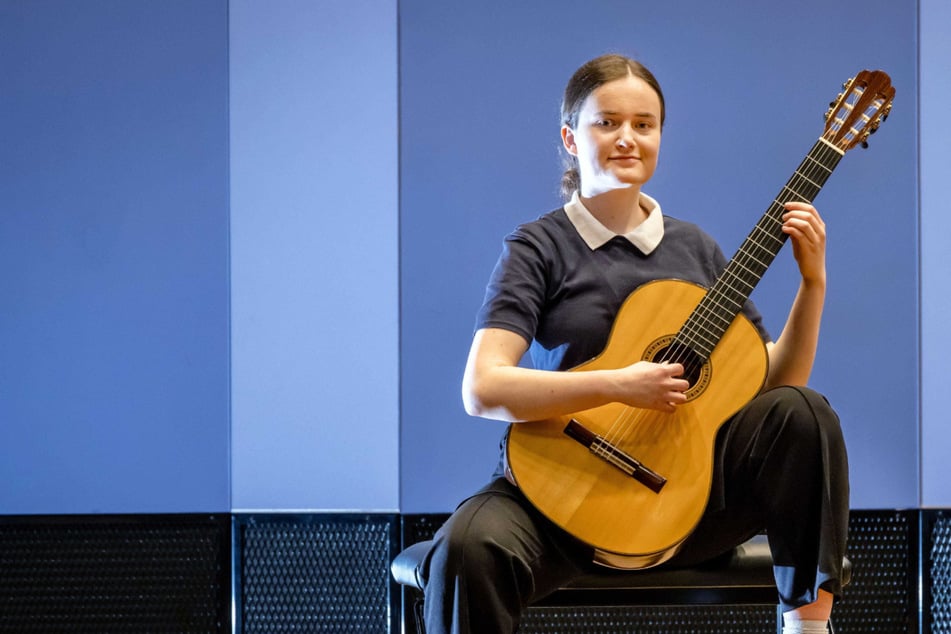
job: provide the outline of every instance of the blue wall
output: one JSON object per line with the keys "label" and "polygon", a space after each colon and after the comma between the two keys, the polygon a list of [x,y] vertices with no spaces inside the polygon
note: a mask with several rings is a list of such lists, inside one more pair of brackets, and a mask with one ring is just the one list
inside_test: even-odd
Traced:
{"label": "blue wall", "polygon": [[[920,70],[917,2],[807,0],[790,7],[685,1],[673,7],[601,0],[584,5],[565,1],[444,3],[421,0],[297,1],[227,0],[0,0],[0,513],[177,512],[261,509],[446,511],[486,479],[495,462],[501,424],[468,418],[461,408],[459,385],[476,309],[505,232],[557,205],[559,96],[568,75],[582,61],[611,48],[640,57],[659,74],[670,104],[659,173],[649,188],[669,213],[701,223],[732,251],[821,131],[821,114],[843,80],[860,68],[883,68],[899,88],[894,112],[869,149],[848,154],[817,201],[830,227],[830,295],[815,383],[841,412],[851,452],[854,508],[951,506],[946,455],[951,444],[940,379],[948,375],[946,322],[949,218],[942,103],[949,97],[947,10],[939,0],[921,0]],[[775,332],[781,324],[796,281],[788,252],[775,265],[754,295]]]}
{"label": "blue wall", "polygon": [[0,1],[0,388],[0,513],[221,511],[229,509],[229,385],[227,1]]}

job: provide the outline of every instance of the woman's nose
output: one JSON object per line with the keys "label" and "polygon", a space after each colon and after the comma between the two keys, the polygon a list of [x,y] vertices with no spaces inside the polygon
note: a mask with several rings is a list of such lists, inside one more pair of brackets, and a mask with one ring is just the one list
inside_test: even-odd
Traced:
{"label": "woman's nose", "polygon": [[623,149],[628,149],[634,147],[634,137],[632,131],[626,124],[619,129],[618,136],[616,140],[616,147]]}

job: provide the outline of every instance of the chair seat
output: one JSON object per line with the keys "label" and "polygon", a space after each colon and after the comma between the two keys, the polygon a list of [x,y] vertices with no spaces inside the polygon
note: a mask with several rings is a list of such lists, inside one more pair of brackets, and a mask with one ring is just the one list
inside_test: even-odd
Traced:
{"label": "chair seat", "polygon": [[622,571],[606,568],[602,570],[596,569],[574,580],[555,593],[542,599],[536,604],[549,606],[588,605],[621,605],[642,604],[661,605],[746,603],[751,604],[776,604],[777,597],[770,552],[765,536],[756,536],[724,556],[698,566],[686,568],[653,568],[642,570]]}

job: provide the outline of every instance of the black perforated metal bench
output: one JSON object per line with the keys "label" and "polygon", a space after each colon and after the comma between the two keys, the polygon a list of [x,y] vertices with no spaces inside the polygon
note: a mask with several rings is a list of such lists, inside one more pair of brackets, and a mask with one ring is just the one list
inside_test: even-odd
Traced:
{"label": "black perforated metal bench", "polygon": [[[720,605],[777,605],[777,591],[774,581],[771,556],[765,536],[757,536],[738,547],[729,555],[697,567],[681,569],[651,569],[636,571],[617,571],[608,569],[582,577],[533,604],[539,607],[589,606],[594,607],[623,606]],[[409,633],[415,627],[418,634],[424,634],[422,623],[422,588],[417,569],[432,542],[424,541],[406,547],[391,563],[393,578],[404,587],[403,614],[403,631]],[[777,632],[781,631],[781,614],[777,606]],[[852,570],[846,560],[845,573],[847,582]]]}

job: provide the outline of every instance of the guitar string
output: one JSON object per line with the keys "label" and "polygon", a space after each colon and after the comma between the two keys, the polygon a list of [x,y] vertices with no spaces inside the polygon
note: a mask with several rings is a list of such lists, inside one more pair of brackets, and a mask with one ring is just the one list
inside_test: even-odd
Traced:
{"label": "guitar string", "polygon": [[[811,185],[813,199],[836,165],[835,152],[820,140],[793,175],[781,193],[779,198],[787,202],[795,198],[807,199],[796,190],[802,189],[803,180]],[[645,417],[645,410],[626,406],[620,412],[605,437],[609,446],[619,446],[627,441],[633,431],[639,427],[639,421]],[[756,245],[767,252],[769,258],[774,257],[775,253],[769,254],[768,249],[757,242],[756,232],[764,232],[770,239],[778,240],[777,253],[785,241],[762,227],[762,223],[773,224],[777,234],[782,235],[780,218],[785,208],[775,200],[767,212],[754,228],[746,246]],[[716,311],[718,307],[722,311],[722,301],[716,301],[716,295],[726,295],[716,284],[704,298],[711,298],[712,307],[703,308],[704,301],[695,311],[694,337],[697,330],[705,332],[711,330],[702,322],[710,320],[709,315],[713,314],[717,321],[721,322],[720,335],[728,326],[728,320]],[[705,361],[697,358],[687,336],[687,342],[667,349],[667,353],[680,356],[666,356],[660,361],[679,362],[685,366],[685,377],[698,372]],[[739,275],[738,277],[748,288],[747,295],[767,267],[749,252],[741,249],[731,262],[736,262],[753,277],[753,285]],[[749,268],[751,258],[759,264],[762,271],[757,274]],[[737,311],[725,311],[734,316],[740,307],[736,302],[732,302]],[[691,319],[684,329],[690,335]],[[727,287],[736,294],[736,289],[726,283]],[[602,453],[608,452],[609,448],[605,447]],[[830,155],[833,160],[827,165]],[[715,334],[714,342],[720,337]],[[814,154],[819,160],[813,159]],[[727,277],[721,277],[725,282]]]}
{"label": "guitar string", "polygon": [[[745,245],[747,250],[741,249],[728,266],[720,280],[724,284],[715,284],[682,330],[689,336],[675,338],[658,362],[681,363],[684,367],[684,375],[689,377],[699,372],[703,362],[702,358],[698,359],[690,343],[700,343],[699,339],[706,339],[707,348],[711,351],[719,337],[727,328],[732,320],[726,317],[738,312],[741,306],[729,297],[737,295],[748,295],[753,287],[740,271],[730,271],[737,265],[756,281],[762,273],[751,270],[750,258],[764,271],[767,265],[747,251],[755,244],[768,253],[768,248],[758,243],[757,231],[776,241],[775,250],[779,250],[784,241],[772,234],[782,232],[762,228],[764,223],[781,227],[781,223],[776,217],[783,208],[774,202],[761,220],[756,225]],[[639,408],[623,408],[605,437],[609,444],[615,445],[625,440],[641,417]],[[737,291],[731,284],[731,276],[747,287],[745,291]],[[717,299],[718,294],[734,304],[734,310],[723,310],[723,299]],[[725,285],[733,293],[729,293],[721,288]],[[701,335],[712,334],[708,338]],[[801,165],[796,174],[802,171]]]}
{"label": "guitar string", "polygon": [[[694,349],[700,333],[705,334],[713,333],[706,343],[710,353],[729,324],[742,307],[730,297],[738,295],[747,297],[768,265],[747,250],[741,250],[731,262],[741,267],[723,271],[725,275],[720,278],[724,283],[714,287],[705,297],[708,301],[701,302],[693,317],[685,326],[686,338],[678,336],[665,351],[659,362],[681,363],[684,367],[684,376],[693,379],[699,378],[705,360],[697,355]],[[644,420],[651,415],[647,409],[623,407],[604,437],[607,444],[598,446],[594,453],[605,455],[614,447],[625,445],[636,430],[645,431]],[[763,239],[755,234],[762,233],[768,238],[776,242],[775,249],[777,253],[786,240],[780,238],[782,223],[778,216],[785,210],[782,205],[775,203],[753,230],[746,246],[756,246],[767,253],[767,259],[776,255],[758,241]],[[797,187],[795,183],[791,188],[787,185],[785,189],[791,189],[794,195],[783,195],[783,199],[803,199],[802,194],[796,194]],[[734,305],[732,309],[724,309],[723,302],[724,298]],[[734,287],[738,280],[745,288],[745,292]],[[655,434],[663,431],[659,425],[653,425]],[[772,231],[764,228],[763,223],[774,226]],[[755,264],[758,271],[751,269],[751,259]],[[640,442],[646,441],[642,435]]]}
{"label": "guitar string", "polygon": [[[754,227],[743,246],[737,253],[697,308],[682,330],[667,349],[660,362],[680,363],[684,365],[684,376],[698,375],[705,361],[697,355],[690,343],[710,334],[708,357],[719,338],[732,322],[727,316],[735,316],[743,306],[729,297],[748,296],[784,243],[781,216],[785,209],[784,203],[794,199],[811,200],[816,195],[835,166],[835,162],[829,167],[825,163],[837,153],[820,140],[813,148],[760,220]],[[608,445],[616,447],[626,442],[646,413],[645,409],[624,406],[603,437]],[[774,253],[760,242],[758,234],[777,242]],[[745,292],[737,291],[727,279],[732,276],[748,287]],[[754,246],[767,253],[765,263],[749,250]],[[809,198],[798,192],[806,182],[814,191]],[[726,309],[724,314],[723,298],[734,305],[734,309]],[[677,342],[682,333],[686,335],[686,342]],[[595,453],[606,453],[609,449],[605,448]],[[733,263],[743,271],[734,271]],[[753,282],[742,275],[744,270]]]}
{"label": "guitar string", "polygon": [[[714,344],[718,337],[717,331],[723,333],[731,322],[723,314],[723,301],[716,299],[718,295],[725,297],[733,303],[738,312],[740,305],[728,299],[730,295],[736,295],[738,291],[730,285],[730,264],[723,279],[726,285],[734,293],[728,293],[716,285],[695,312],[694,318],[688,321],[684,330],[687,335],[686,342],[676,340],[666,350],[660,362],[682,363],[685,367],[685,376],[698,373],[703,362],[692,353],[691,339],[695,342],[699,339],[708,339],[707,344]],[[756,225],[746,246],[758,245],[761,250],[768,252],[768,248],[758,243],[757,232],[764,233],[771,239],[777,242],[776,248],[777,252],[784,241],[776,237],[774,233],[782,235],[780,230],[772,232],[762,226],[765,222],[775,224],[778,229],[782,223],[776,218],[783,208],[774,202],[767,213]],[[761,274],[751,270],[751,259],[758,264],[758,268],[765,270],[767,265],[746,250],[742,249],[732,261],[748,273],[756,281]],[[619,436],[638,418],[623,410],[605,437],[611,442],[616,443]],[[804,170],[802,165],[810,165],[810,158],[814,152],[811,153],[796,172],[790,182],[802,179],[796,179]],[[753,285],[741,275],[735,275],[736,279],[747,287],[745,294],[752,290]],[[812,175],[817,168],[813,166],[807,179]],[[712,332],[713,336],[709,338],[700,336]],[[734,311],[726,310],[727,315]],[[707,345],[710,350],[714,345]],[[788,185],[783,189],[790,190]],[[795,197],[803,198],[802,194]]]}
{"label": "guitar string", "polygon": [[[831,117],[832,124],[825,132],[761,219],[754,227],[743,246],[756,248],[766,253],[759,257],[748,249],[741,248],[727,266],[731,270],[718,278],[682,329],[685,333],[690,334],[691,328],[706,332],[707,328],[703,323],[705,319],[713,326],[712,331],[715,335],[707,357],[712,353],[713,348],[743,306],[733,300],[734,309],[727,309],[724,316],[721,301],[716,299],[717,295],[725,295],[724,291],[715,287],[724,285],[731,291],[738,293],[727,281],[727,277],[733,275],[749,288],[745,293],[739,292],[739,299],[747,298],[787,239],[781,229],[785,203],[795,199],[811,202],[818,193],[844,153],[841,149],[834,148],[831,143],[838,135],[837,123],[846,121],[848,117],[838,119]],[[691,372],[698,372],[705,361],[696,354],[687,336],[687,341],[676,348],[682,356],[669,358],[685,363],[685,375],[689,376],[688,365]],[[624,407],[612,427],[617,427],[620,421],[626,420],[628,424],[620,426],[627,436],[638,418],[642,418],[646,411],[638,408]],[[762,232],[767,238],[779,242],[772,250],[760,243],[756,232]],[[874,110],[881,110],[883,101],[870,108],[864,121],[866,126],[876,117]],[[845,134],[853,136],[849,141],[853,146],[861,133],[852,128]],[[803,183],[809,184],[810,194],[802,195]],[[715,327],[710,320],[711,314],[721,324]],[[842,107],[851,112],[852,106],[845,100]],[[731,266],[735,263],[742,271],[734,271]],[[744,279],[742,272],[746,271],[751,280]],[[669,354],[673,346],[668,346],[664,354]],[[611,450],[605,447],[600,453],[606,453]],[[709,300],[712,307],[703,305]],[[824,144],[823,139],[828,140],[830,145]],[[679,332],[674,342],[681,336]]]}

